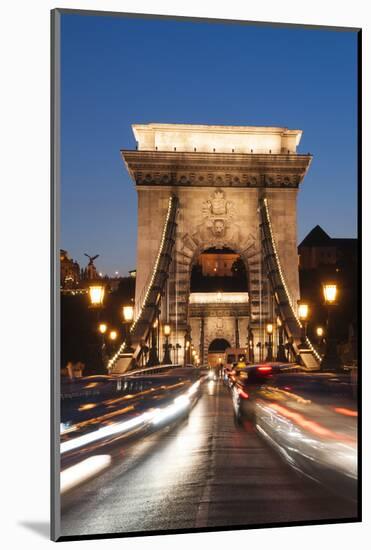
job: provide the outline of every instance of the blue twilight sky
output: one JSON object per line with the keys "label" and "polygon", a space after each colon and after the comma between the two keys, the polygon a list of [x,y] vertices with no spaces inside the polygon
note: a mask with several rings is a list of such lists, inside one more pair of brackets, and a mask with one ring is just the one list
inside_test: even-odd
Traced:
{"label": "blue twilight sky", "polygon": [[136,192],[120,157],[120,149],[136,147],[130,124],[151,122],[172,123],[284,126],[304,131],[298,152],[314,154],[313,162],[301,188],[298,201],[298,242],[319,223],[332,237],[356,237],[357,218],[357,34],[352,31],[345,32],[291,28],[261,27],[235,24],[63,14],[61,31],[62,166],[61,175],[61,244],[81,266],[87,265],[83,253],[100,254],[96,264],[101,272],[124,275],[136,265],[136,233],[137,213]]}

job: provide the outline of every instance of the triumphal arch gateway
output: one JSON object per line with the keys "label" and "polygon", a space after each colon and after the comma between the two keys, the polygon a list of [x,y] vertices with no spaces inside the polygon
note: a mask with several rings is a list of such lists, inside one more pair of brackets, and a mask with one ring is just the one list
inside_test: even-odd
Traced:
{"label": "triumphal arch gateway", "polygon": [[[169,215],[169,199],[177,200],[171,250],[164,285],[160,290],[162,295],[161,319],[171,324],[171,341],[174,347],[178,344],[180,362],[185,350],[185,338],[190,337],[202,361],[206,364],[210,342],[222,337],[232,346],[243,347],[250,341],[263,343],[265,326],[268,320],[274,322],[277,314],[277,295],[269,279],[269,270],[262,254],[265,236],[262,231],[261,200],[265,199],[269,205],[269,221],[274,239],[274,249],[279,259],[278,268],[283,277],[289,303],[296,305],[299,297],[297,238],[297,192],[311,161],[311,155],[297,153],[302,131],[276,127],[151,124],[132,126],[137,144],[136,150],[123,150],[122,155],[130,175],[136,186],[138,197],[138,232],[136,298],[136,313],[139,317],[159,260],[159,250],[163,245],[164,231]],[[208,249],[231,250],[239,254],[246,267],[248,285],[246,292],[191,293],[190,281],[192,269],[201,253]]]}

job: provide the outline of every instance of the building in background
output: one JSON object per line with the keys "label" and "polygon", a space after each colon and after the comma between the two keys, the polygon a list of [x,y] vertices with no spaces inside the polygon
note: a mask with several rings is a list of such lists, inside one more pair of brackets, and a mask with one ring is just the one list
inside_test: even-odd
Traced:
{"label": "building in background", "polygon": [[227,276],[232,277],[233,273],[233,265],[240,256],[236,253],[232,251],[221,249],[216,249],[201,253],[197,261],[201,267],[203,277],[204,276],[219,276],[223,277]]}
{"label": "building in background", "polygon": [[342,266],[352,264],[357,261],[357,239],[351,238],[332,238],[317,224],[309,233],[299,245],[298,249],[299,255],[299,269],[316,269],[322,266]]}
{"label": "building in background", "polygon": [[357,265],[358,240],[354,238],[332,238],[317,224],[298,246],[299,262],[299,274],[301,298],[309,303],[310,311],[308,322],[308,334],[312,341],[316,341],[316,327],[321,326],[326,330],[327,311],[324,304],[323,291],[323,284],[330,281],[336,283],[338,287],[338,297],[334,319],[336,333],[339,345],[337,349],[345,364],[354,363],[357,359],[357,343],[358,295],[357,286],[358,282]]}
{"label": "building in background", "polygon": [[81,279],[80,268],[79,264],[75,261],[70,258],[66,250],[60,249],[60,283],[62,289],[73,289],[78,287]]}

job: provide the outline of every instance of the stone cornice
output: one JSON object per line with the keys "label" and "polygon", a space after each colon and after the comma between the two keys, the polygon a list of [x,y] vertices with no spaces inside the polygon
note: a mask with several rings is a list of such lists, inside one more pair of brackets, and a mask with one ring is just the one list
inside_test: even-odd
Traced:
{"label": "stone cornice", "polygon": [[308,169],[312,159],[312,155],[282,154],[261,154],[215,153],[144,151],[123,150],[121,153],[130,175],[137,186],[153,185],[158,186],[194,186],[198,187],[209,186],[254,187],[271,187],[296,188],[302,181]]}
{"label": "stone cornice", "polygon": [[216,303],[214,304],[189,304],[189,316],[198,318],[199,317],[249,317],[249,304],[220,304]]}

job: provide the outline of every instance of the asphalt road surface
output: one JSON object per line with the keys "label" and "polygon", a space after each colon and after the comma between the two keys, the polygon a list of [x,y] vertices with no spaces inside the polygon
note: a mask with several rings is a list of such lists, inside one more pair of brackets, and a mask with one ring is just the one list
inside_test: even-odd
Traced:
{"label": "asphalt road surface", "polygon": [[275,451],[270,448],[247,421],[239,428],[234,423],[231,399],[228,391],[221,382],[206,382],[203,387],[203,394],[186,419],[129,445],[122,446],[110,451],[113,461],[108,470],[65,496],[62,502],[62,536],[71,536],[92,534],[251,525],[284,522],[352,518],[356,517],[356,505],[331,494],[321,486],[300,476],[285,463]]}

